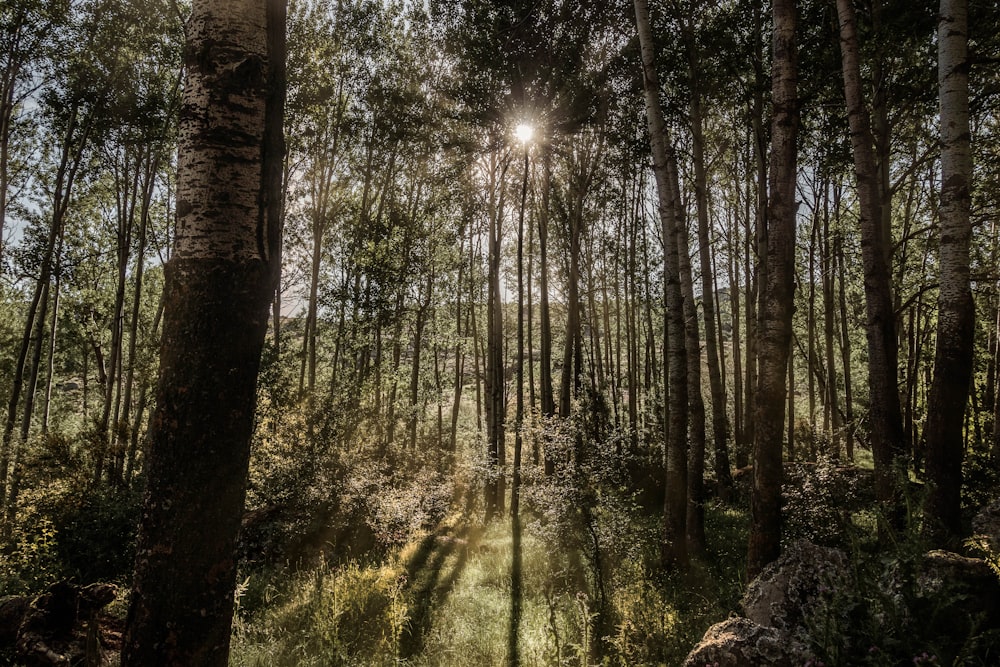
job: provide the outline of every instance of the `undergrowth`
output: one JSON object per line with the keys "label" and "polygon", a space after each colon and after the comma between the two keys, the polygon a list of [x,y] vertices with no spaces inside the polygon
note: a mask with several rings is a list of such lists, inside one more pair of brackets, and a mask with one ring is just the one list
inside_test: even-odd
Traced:
{"label": "undergrowth", "polygon": [[[511,528],[509,520],[496,520],[484,528],[452,515],[432,531],[423,531],[380,563],[351,560],[335,566],[324,562],[306,572],[272,568],[248,573],[239,588],[231,665],[243,667],[309,665],[507,665],[511,611]],[[595,623],[601,605],[585,560],[566,550],[554,549],[539,521],[525,520],[521,543],[522,569],[521,617],[517,639],[521,665],[678,665],[708,627],[736,609],[741,591],[746,519],[742,512],[719,506],[708,507],[709,553],[687,573],[662,577],[641,555],[643,545],[634,545],[633,555],[614,563],[605,581],[604,623]]]}

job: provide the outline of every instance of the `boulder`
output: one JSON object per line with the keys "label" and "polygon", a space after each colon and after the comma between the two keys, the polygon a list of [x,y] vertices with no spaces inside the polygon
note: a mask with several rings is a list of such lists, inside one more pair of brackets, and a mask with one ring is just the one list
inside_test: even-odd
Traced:
{"label": "boulder", "polygon": [[0,650],[13,645],[16,640],[17,634],[25,615],[30,607],[31,598],[24,596],[5,596],[0,599]]}
{"label": "boulder", "polygon": [[755,623],[781,631],[798,644],[808,641],[808,628],[825,625],[823,615],[830,613],[830,602],[835,592],[844,589],[851,590],[854,585],[846,554],[838,549],[817,546],[803,539],[791,544],[777,560],[768,565],[758,577],[750,583],[742,601],[746,616]]}
{"label": "boulder", "polygon": [[952,620],[979,618],[987,628],[1000,627],[1000,579],[987,562],[978,558],[972,558],[942,550],[933,550],[924,555],[917,574],[916,585],[917,599],[925,601],[925,606],[932,610],[953,609],[955,613],[946,613],[941,615]]}
{"label": "boulder", "polygon": [[997,500],[981,509],[973,519],[972,523],[973,533],[984,538],[987,544],[995,555],[1000,555],[1000,500]]}
{"label": "boulder", "polygon": [[791,667],[803,664],[799,657],[789,648],[786,638],[776,629],[762,626],[747,618],[735,617],[711,626],[706,632],[702,640],[688,655],[682,667],[760,667],[765,665],[773,667]]}

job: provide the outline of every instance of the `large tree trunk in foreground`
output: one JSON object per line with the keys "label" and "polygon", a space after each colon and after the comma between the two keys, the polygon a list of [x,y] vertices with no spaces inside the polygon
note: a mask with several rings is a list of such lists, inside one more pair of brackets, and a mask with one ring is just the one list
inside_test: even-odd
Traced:
{"label": "large tree trunk in foreground", "polygon": [[766,233],[767,243],[765,266],[760,284],[763,291],[758,319],[758,380],[754,410],[756,436],[754,450],[754,475],[751,502],[751,528],[748,553],[748,578],[752,578],[780,554],[781,523],[780,496],[782,469],[782,441],[786,387],[785,382],[791,343],[794,281],[795,225],[796,144],[798,120],[797,97],[796,4],[794,0],[775,0],[773,4],[773,33],[772,96],[774,104],[770,160],[769,210]]}
{"label": "large tree trunk in foreground", "polygon": [[928,401],[928,418],[925,430],[927,453],[926,471],[930,486],[925,515],[929,534],[941,544],[957,541],[961,533],[962,429],[972,372],[975,312],[970,283],[971,200],[970,185],[972,166],[970,147],[967,42],[967,0],[941,0],[938,33],[942,179],[940,206],[940,283],[934,375]]}
{"label": "large tree trunk in foreground", "polygon": [[285,0],[195,0],[187,30],[186,81],[180,127],[176,250],[166,268],[165,313],[156,409],[149,431],[148,486],[140,525],[133,587],[122,650],[122,666],[225,666],[228,658],[236,570],[234,550],[244,502],[259,361],[278,269],[274,262],[280,240],[280,183],[283,151],[282,122],[284,98]]}

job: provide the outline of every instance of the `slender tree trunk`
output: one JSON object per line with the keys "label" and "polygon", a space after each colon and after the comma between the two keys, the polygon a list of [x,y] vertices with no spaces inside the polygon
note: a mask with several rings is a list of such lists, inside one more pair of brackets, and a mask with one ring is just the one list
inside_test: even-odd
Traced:
{"label": "slender tree trunk", "polygon": [[280,239],[285,47],[285,3],[281,0],[195,0],[188,25],[183,110],[181,114],[176,247],[166,267],[166,300],[157,406],[149,434],[148,485],[139,531],[134,580],[123,640],[122,665],[226,666],[228,662],[236,571],[234,550],[245,497],[258,368],[279,267],[274,263]]}
{"label": "slender tree trunk", "polygon": [[845,93],[860,206],[860,219],[866,300],[866,334],[868,346],[871,441],[875,466],[876,497],[895,525],[902,521],[897,465],[902,462],[904,449],[902,419],[898,390],[897,367],[897,345],[889,269],[886,262],[887,248],[891,240],[885,237],[878,191],[876,167],[872,148],[873,142],[868,112],[862,94],[859,48],[853,0],[837,0]]}
{"label": "slender tree trunk", "polygon": [[661,559],[664,566],[685,568],[688,564],[687,539],[687,448],[688,414],[687,355],[685,343],[685,323],[679,261],[679,226],[677,220],[677,202],[671,187],[668,169],[668,151],[671,151],[659,99],[659,81],[655,66],[655,55],[647,0],[634,0],[636,20],[640,44],[648,130],[652,147],[653,167],[658,192],[658,207],[664,245],[667,346],[667,358],[669,401],[666,447],[666,490]]}
{"label": "slender tree trunk", "polygon": [[488,428],[487,463],[489,473],[486,481],[485,504],[486,521],[503,512],[504,506],[505,482],[504,478],[505,452],[504,446],[506,401],[505,390],[503,339],[502,299],[500,281],[501,226],[503,217],[503,184],[507,165],[497,165],[498,157],[493,153],[488,166],[490,173],[489,246],[488,263],[487,340],[486,371],[486,412]]}
{"label": "slender tree trunk", "polygon": [[[482,356],[478,323],[477,302],[476,296],[477,284],[474,277],[474,273],[470,269],[469,288],[469,303],[468,310],[470,323],[471,339],[473,351],[477,433],[483,433],[483,398],[482,383],[483,377],[481,360]],[[480,263],[473,261],[473,248],[470,242],[470,267]],[[481,261],[481,246],[476,256]]]}
{"label": "slender tree trunk", "polygon": [[[465,356],[462,343],[463,332],[462,325],[464,315],[462,297],[463,273],[465,267],[464,263],[459,265],[456,281],[455,322],[456,328],[454,354],[453,404],[452,404],[449,451],[454,456],[457,446],[458,424],[463,390],[465,363]],[[465,245],[464,233],[460,241],[460,245]],[[460,255],[464,255],[464,247],[460,247]]]}
{"label": "slender tree trunk", "polygon": [[61,258],[62,252],[61,248],[63,240],[61,235],[59,242],[56,257],[57,266],[55,271],[54,284],[53,304],[49,327],[49,344],[47,352],[45,390],[40,430],[42,434],[47,434],[49,424],[53,389],[56,345],[58,337],[58,326],[60,311],[61,283]]}
{"label": "slender tree trunk", "polygon": [[764,69],[763,5],[755,3],[753,7],[752,48],[751,58],[754,71],[754,81],[751,105],[751,136],[756,179],[756,195],[752,231],[749,226],[751,218],[747,216],[747,230],[744,243],[745,268],[748,284],[745,299],[746,352],[744,357],[746,377],[745,392],[745,405],[744,448],[752,455],[757,439],[756,394],[759,382],[758,366],[761,355],[759,347],[760,334],[759,318],[763,316],[759,311],[763,300],[763,291],[766,278],[765,268],[768,216],[768,141],[764,116],[766,77]]}
{"label": "slender tree trunk", "polygon": [[673,154],[668,151],[667,166],[673,199],[677,204],[677,214],[675,218],[679,275],[683,299],[684,329],[686,352],[688,405],[689,413],[687,438],[688,443],[687,501],[686,536],[689,554],[699,555],[705,550],[704,505],[704,470],[706,443],[706,414],[702,392],[701,355],[701,342],[695,298],[686,219],[681,202],[678,168]]}
{"label": "slender tree trunk", "polygon": [[719,335],[716,326],[716,310],[714,292],[714,269],[712,261],[708,204],[707,178],[705,162],[702,99],[700,84],[699,55],[695,50],[695,41],[687,29],[689,63],[692,85],[690,109],[698,232],[699,256],[701,269],[702,305],[705,329],[705,342],[711,399],[715,473],[718,486],[718,495],[724,501],[728,501],[732,493],[732,481],[728,451],[729,425],[720,357]]}
{"label": "slender tree trunk", "polygon": [[393,343],[390,379],[390,386],[387,398],[386,422],[387,426],[385,444],[388,445],[394,443],[396,424],[396,403],[399,382],[398,377],[402,354],[403,295],[404,290],[400,289],[397,294],[395,312],[395,323],[392,337]]}
{"label": "slender tree trunk", "polygon": [[[787,405],[787,415],[785,420],[786,426],[786,443],[789,461],[796,461],[795,422],[795,374],[794,351],[790,348],[788,356],[787,383],[786,395]],[[811,375],[810,371],[807,367],[807,374]]]}
{"label": "slender tree trunk", "polygon": [[411,449],[417,449],[417,427],[420,415],[419,405],[420,391],[420,375],[421,353],[423,345],[424,332],[433,292],[433,272],[428,277],[425,288],[426,294],[423,301],[417,308],[413,341],[413,353],[409,391],[408,430],[408,444]]}
{"label": "slender tree trunk", "polygon": [[751,499],[751,525],[748,555],[747,577],[751,579],[780,554],[781,530],[782,430],[784,423],[785,376],[790,352],[794,281],[797,143],[798,113],[797,87],[796,0],[773,0],[772,87],[773,112],[771,136],[769,206],[766,263],[761,283],[763,290],[759,323],[759,375],[754,414],[756,433],[754,452],[754,481]]}
{"label": "slender tree trunk", "polygon": [[[730,311],[731,316],[733,359],[733,370],[734,436],[734,444],[735,464],[737,468],[744,468],[747,464],[744,439],[745,409],[743,374],[740,315],[741,309],[739,285],[737,281],[738,267],[737,252],[733,251],[730,258],[729,277]],[[732,219],[730,229],[730,245],[733,249],[738,247],[736,232],[737,223]]]}
{"label": "slender tree trunk", "polygon": [[515,439],[513,457],[510,512],[516,524],[519,514],[520,472],[523,441],[523,428],[525,407],[524,392],[525,323],[524,312],[524,217],[527,189],[529,160],[527,144],[524,149],[523,176],[517,235],[517,254],[516,258],[517,288],[517,347],[515,367],[516,396],[515,411]]}
{"label": "slender tree trunk", "polygon": [[6,499],[5,510],[5,538],[14,524],[24,465],[21,459],[24,457],[30,432],[45,336],[45,316],[47,312],[50,290],[50,285],[47,281],[42,287],[42,294],[31,342],[32,351],[29,363],[23,415],[16,447],[14,453],[9,494]]}
{"label": "slender tree trunk", "polygon": [[972,372],[975,324],[975,309],[970,286],[970,246],[972,231],[970,220],[972,162],[970,149],[967,0],[941,0],[938,33],[938,75],[940,98],[941,149],[940,248],[940,287],[938,301],[937,336],[933,381],[929,392],[926,429],[928,494],[925,507],[926,528],[935,541],[943,546],[955,543],[962,534],[961,497],[963,448],[961,437],[962,418],[966,411]]}
{"label": "slender tree trunk", "polygon": [[[818,203],[819,195],[817,191],[813,201],[813,213],[811,221],[809,253],[807,323],[807,350],[806,361],[808,385],[808,422],[811,428],[810,441],[810,449],[815,450],[817,430],[815,426],[816,420],[816,380],[814,370],[819,365],[816,351],[816,256],[817,250],[820,212]],[[829,429],[829,402],[824,402],[823,427],[825,431]]]}
{"label": "slender tree trunk", "polygon": [[[569,214],[569,269],[567,277],[567,321],[560,389],[559,406],[559,414],[564,420],[571,415],[571,400],[578,386],[581,369],[577,359],[582,356],[582,341],[579,288],[580,275],[581,228],[583,223],[580,209],[574,206],[574,211]],[[583,197],[578,192],[576,196]]]}
{"label": "slender tree trunk", "polygon": [[129,451],[134,456],[135,448],[125,442],[131,442],[130,432],[138,430],[139,421],[143,415],[137,415],[134,421],[131,417],[132,401],[139,330],[147,235],[151,200],[154,188],[155,177],[159,167],[159,157],[150,157],[147,165],[143,190],[143,198],[140,212],[139,235],[134,276],[134,287],[130,321],[128,352],[128,361],[122,402],[124,411],[122,422],[127,428],[115,430],[118,441],[116,448],[122,452],[122,466],[117,477],[124,483],[129,483],[124,469],[130,468]]}
{"label": "slender tree trunk", "polygon": [[[539,393],[541,414],[543,418],[551,418],[555,413],[555,402],[552,375],[552,334],[549,295],[548,240],[548,230],[551,188],[551,152],[547,143],[543,143],[541,148],[542,152],[542,186],[538,225],[539,255],[539,323],[540,329],[539,352]],[[543,443],[544,474],[551,476],[555,471],[555,462],[547,440]]]}
{"label": "slender tree trunk", "polygon": [[[835,293],[834,288],[836,272],[836,262],[833,240],[830,227],[829,195],[829,183],[824,181],[823,212],[823,233],[821,263],[825,351],[827,362],[827,377],[825,402],[829,409],[832,429],[831,443],[834,450],[839,452],[843,427],[840,411],[836,369],[835,326]],[[848,461],[853,461],[853,448],[851,439],[848,435],[847,442]]]}

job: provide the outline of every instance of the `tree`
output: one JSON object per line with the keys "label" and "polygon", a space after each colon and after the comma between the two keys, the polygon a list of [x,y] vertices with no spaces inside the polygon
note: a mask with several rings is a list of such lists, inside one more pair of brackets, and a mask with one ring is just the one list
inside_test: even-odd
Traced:
{"label": "tree", "polygon": [[673,150],[668,139],[659,98],[659,87],[647,0],[635,0],[636,23],[641,47],[642,69],[648,131],[651,144],[664,248],[667,354],[669,398],[666,446],[666,491],[664,511],[664,528],[661,560],[666,567],[686,567],[688,560],[686,541],[687,488],[687,448],[688,414],[687,359],[683,299],[680,276],[676,193],[671,185],[668,170],[668,152]]}
{"label": "tree", "polygon": [[42,2],[38,0],[8,0],[0,10],[0,272],[4,258],[6,225],[12,186],[18,179],[13,157],[18,151],[18,138],[15,131],[19,121],[26,115],[25,103],[36,90],[39,84],[40,61],[44,59],[58,28],[65,20],[69,4],[64,0],[57,2]]}
{"label": "tree", "polygon": [[926,470],[930,488],[926,501],[925,528],[940,543],[954,542],[961,534],[961,496],[963,443],[962,434],[972,372],[975,325],[975,311],[970,282],[970,247],[972,228],[970,221],[972,164],[970,146],[967,0],[941,0],[938,30],[938,69],[940,101],[941,181],[940,208],[940,288],[938,300],[937,339],[933,378],[928,399],[928,419],[926,429]]}
{"label": "tree", "polygon": [[780,554],[781,523],[782,439],[786,388],[785,381],[791,342],[794,284],[798,108],[797,87],[796,0],[776,0],[773,4],[772,67],[772,114],[769,196],[766,236],[767,249],[762,268],[760,308],[758,319],[758,383],[755,395],[754,416],[756,437],[754,451],[754,480],[751,499],[751,528],[748,553],[747,578],[752,578]]}
{"label": "tree", "polygon": [[227,665],[236,571],[234,549],[244,503],[258,369],[278,268],[274,261],[280,241],[281,172],[284,147],[282,128],[284,99],[285,3],[281,0],[195,0],[188,25],[185,69],[187,73],[181,113],[178,177],[177,233],[174,254],[166,267],[166,303],[156,410],[149,433],[148,485],[141,519],[134,580],[122,650],[122,665]]}
{"label": "tree", "polygon": [[867,319],[866,332],[869,366],[871,441],[875,466],[876,496],[894,520],[898,520],[899,498],[894,469],[903,452],[903,433],[897,374],[897,341],[887,250],[891,241],[884,226],[879,195],[870,118],[862,92],[861,69],[856,17],[852,0],[837,0],[844,85],[858,193]]}

